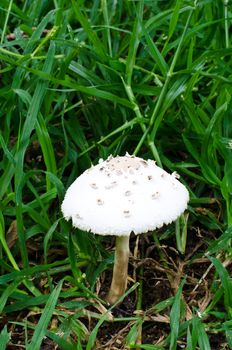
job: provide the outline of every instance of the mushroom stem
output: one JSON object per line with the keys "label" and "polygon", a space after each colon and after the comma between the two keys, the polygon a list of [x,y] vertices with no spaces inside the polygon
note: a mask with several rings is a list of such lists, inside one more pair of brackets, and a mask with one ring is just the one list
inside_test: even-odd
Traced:
{"label": "mushroom stem", "polygon": [[129,258],[129,236],[117,236],[116,238],[116,242],[114,262],[113,275],[111,284],[109,292],[106,299],[111,305],[115,303],[125,292],[127,287],[128,262]]}

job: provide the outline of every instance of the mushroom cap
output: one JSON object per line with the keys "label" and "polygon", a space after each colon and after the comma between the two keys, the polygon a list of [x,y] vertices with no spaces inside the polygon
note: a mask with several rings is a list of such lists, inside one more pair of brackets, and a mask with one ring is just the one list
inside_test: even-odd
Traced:
{"label": "mushroom cap", "polygon": [[83,230],[102,235],[109,235],[128,236],[132,232],[139,234],[162,227],[164,224],[168,224],[177,219],[186,208],[189,198],[189,194],[185,186],[177,180],[177,173],[170,174],[157,166],[153,160],[146,160],[127,154],[125,156],[109,157],[106,161],[100,160],[98,164],[87,170],[74,181],[67,191],[61,207],[62,212],[66,220],[72,219],[73,226]]}

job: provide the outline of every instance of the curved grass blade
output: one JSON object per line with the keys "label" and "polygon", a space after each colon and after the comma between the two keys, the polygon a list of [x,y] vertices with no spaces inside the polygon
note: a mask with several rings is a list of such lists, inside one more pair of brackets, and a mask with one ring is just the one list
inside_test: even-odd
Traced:
{"label": "curved grass blade", "polygon": [[5,288],[0,298],[0,314],[2,313],[6,304],[8,299],[13,292],[17,289],[17,287],[20,283],[20,281],[13,281],[12,284],[11,284]]}
{"label": "curved grass blade", "polygon": [[2,212],[0,212],[0,241],[2,246],[5,251],[6,254],[8,258],[15,270],[19,270],[19,268],[8,246],[5,237],[5,227],[4,218],[2,214]]}
{"label": "curved grass blade", "polygon": [[212,257],[208,257],[215,267],[220,277],[224,293],[224,304],[231,318],[232,312],[232,296],[231,292],[232,286],[232,281],[227,270],[226,269],[220,261],[219,259]]}
{"label": "curved grass blade", "polygon": [[143,33],[145,37],[148,47],[150,54],[159,68],[163,76],[165,77],[167,73],[169,68],[162,55],[154,42],[148,32],[145,28],[145,26],[143,26]]}

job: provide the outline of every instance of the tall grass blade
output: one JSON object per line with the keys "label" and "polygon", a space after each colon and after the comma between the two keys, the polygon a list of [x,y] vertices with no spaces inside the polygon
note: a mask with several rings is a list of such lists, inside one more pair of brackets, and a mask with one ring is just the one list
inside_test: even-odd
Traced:
{"label": "tall grass blade", "polygon": [[169,26],[168,37],[169,42],[176,28],[176,24],[177,26],[180,11],[180,7],[182,3],[182,0],[176,0],[176,3],[174,8],[173,11],[170,21]]}
{"label": "tall grass blade", "polygon": [[[24,158],[26,150],[30,140],[30,136],[35,126],[38,116],[40,107],[45,95],[48,82],[40,81],[37,85],[28,110],[27,117],[23,126],[21,135],[20,136],[18,142],[19,147],[18,147],[16,159],[15,180],[16,194],[16,214],[18,226],[18,231],[19,239],[21,254],[23,261],[26,267],[28,264],[28,258],[27,251],[26,247],[25,234],[23,226],[22,209],[22,185],[21,187],[24,164]],[[44,64],[43,70],[47,73],[51,72],[52,68],[55,51],[55,46],[53,42],[51,42],[48,52],[47,58]]]}
{"label": "tall grass blade", "polygon": [[93,46],[96,52],[102,60],[104,62],[106,58],[106,56],[105,51],[101,42],[98,37],[96,32],[92,29],[89,23],[88,18],[85,12],[81,9],[80,2],[75,2],[77,1],[72,0],[72,6],[76,17],[80,23]]}
{"label": "tall grass blade", "polygon": [[220,261],[219,259],[213,257],[209,257],[209,259],[214,265],[220,277],[224,293],[224,304],[230,316],[232,313],[232,295],[231,291],[232,285],[232,281],[227,270],[226,269]]}
{"label": "tall grass blade", "polygon": [[168,65],[154,42],[149,34],[145,28],[144,26],[143,29],[143,34],[145,37],[148,47],[150,54],[152,57],[154,61],[159,68],[163,76],[166,77],[166,75],[169,69]]}
{"label": "tall grass blade", "polygon": [[184,280],[183,280],[180,285],[174,298],[174,299],[170,314],[170,320],[171,334],[169,350],[175,350],[177,347],[177,341],[179,333],[179,327],[181,319],[181,299],[183,286],[185,282]]}
{"label": "tall grass blade", "polygon": [[126,62],[126,78],[125,80],[127,85],[131,86],[132,79],[132,75],[135,63],[136,53],[140,42],[141,24],[143,13],[143,8],[144,4],[143,0],[142,0],[138,2],[138,4],[137,15],[135,19],[132,34],[130,40],[128,55]]}
{"label": "tall grass blade", "polygon": [[11,336],[10,332],[7,331],[7,327],[6,324],[2,330],[1,329],[0,338],[0,350],[4,350],[7,349],[7,345],[9,342],[11,338]]}
{"label": "tall grass blade", "polygon": [[46,335],[46,331],[51,318],[54,312],[62,286],[62,280],[53,291],[49,297],[39,321],[34,333],[32,339],[27,348],[27,350],[39,350],[44,337]]}

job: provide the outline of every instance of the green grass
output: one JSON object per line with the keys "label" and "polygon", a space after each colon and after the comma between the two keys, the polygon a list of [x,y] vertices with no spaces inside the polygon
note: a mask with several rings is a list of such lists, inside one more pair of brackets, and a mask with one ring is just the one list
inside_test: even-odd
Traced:
{"label": "green grass", "polygon": [[[112,337],[111,347],[151,350],[160,349],[176,350],[183,346],[189,350],[232,349],[231,245],[232,229],[232,72],[230,27],[232,18],[231,5],[227,0],[190,1],[186,0],[148,1],[119,0],[71,1],[21,1],[2,0],[0,7],[0,73],[1,77],[0,100],[0,269],[0,308],[1,312],[0,349],[5,349],[19,338],[22,348],[34,349],[46,344],[58,345],[62,349],[102,349]],[[127,152],[155,160],[169,172],[178,171],[191,196],[188,211],[177,223],[163,228],[156,234],[142,235],[138,243],[144,253],[135,255],[135,239],[130,243],[132,252],[129,289],[126,296],[133,306],[130,311],[120,314],[120,307],[114,306],[109,310],[103,298],[109,284],[105,276],[111,275],[113,259],[113,243],[108,239],[75,230],[61,216],[60,207],[66,188],[87,168],[110,155],[122,155]],[[168,294],[162,294],[161,285],[168,284]],[[109,339],[104,339],[105,329],[110,333]],[[152,282],[147,286],[147,276],[152,276]]]}

